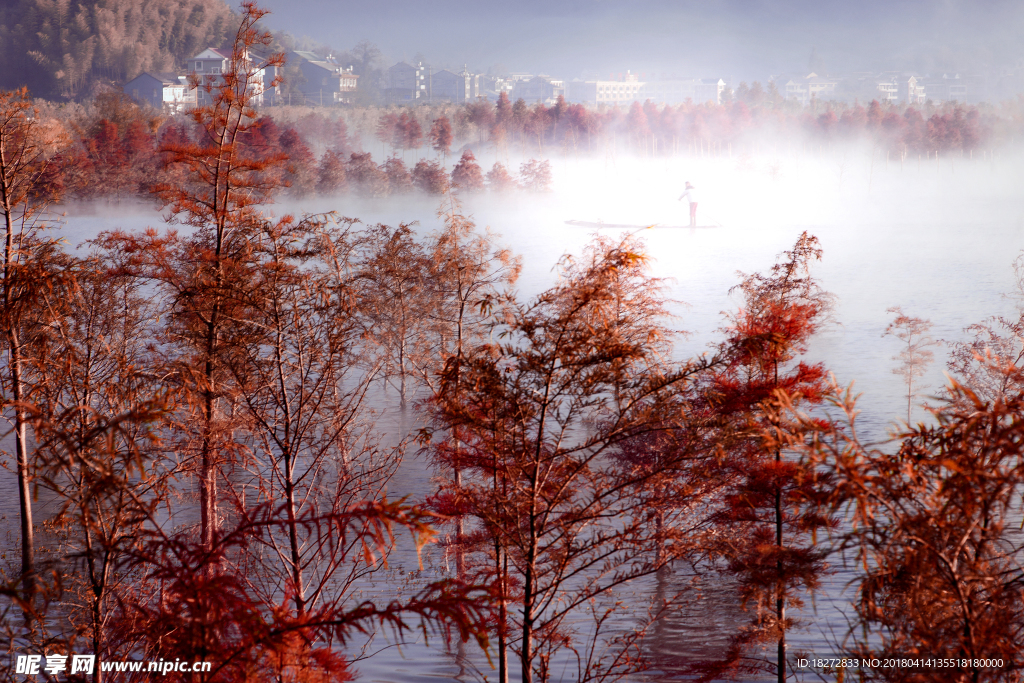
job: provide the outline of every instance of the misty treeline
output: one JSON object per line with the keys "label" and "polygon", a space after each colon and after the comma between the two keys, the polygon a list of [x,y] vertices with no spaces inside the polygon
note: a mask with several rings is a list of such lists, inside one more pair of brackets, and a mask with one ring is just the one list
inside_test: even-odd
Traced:
{"label": "misty treeline", "polygon": [[[914,109],[870,103],[867,107],[821,104],[818,113],[750,97],[752,104],[659,106],[635,103],[627,110],[564,104],[528,106],[521,100],[511,104],[504,94],[495,105],[482,100],[458,106],[324,108],[278,107],[261,108],[255,124],[240,134],[252,155],[287,155],[288,162],[261,171],[284,181],[293,196],[352,194],[377,198],[414,192],[441,196],[450,185],[459,193],[549,190],[552,182],[551,166],[544,156],[631,153],[650,156],[744,157],[762,152],[817,153],[843,145],[869,143],[876,152],[900,159],[956,155],[986,157],[1014,145],[1021,115],[1008,104],[1000,111],[955,105]],[[66,197],[79,199],[149,197],[157,185],[174,181],[175,168],[166,164],[164,148],[202,140],[203,130],[187,115],[167,116],[140,106],[121,93],[106,90],[85,104],[36,102],[41,129],[47,130],[47,146],[53,151],[48,181]],[[473,150],[495,160],[482,166]],[[509,159],[527,159],[516,167]]]}
{"label": "misty treeline", "polygon": [[[8,465],[19,479],[19,544],[5,554],[3,636],[10,653],[94,652],[101,661],[128,659],[210,661],[211,673],[167,674],[168,681],[343,681],[356,675],[348,646],[377,631],[401,641],[421,628],[444,647],[471,640],[486,650],[499,680],[614,680],[649,665],[646,632],[696,592],[660,593],[647,602],[622,596],[685,571],[736,586],[745,619],[722,651],[688,664],[703,679],[762,670],[786,680],[794,655],[786,635],[812,614],[799,608],[839,564],[856,574],[849,632],[835,647],[852,655],[955,656],[958,663],[938,671],[870,670],[886,680],[1015,680],[1013,667],[985,668],[977,659],[1015,660],[1024,646],[1020,546],[1024,318],[983,320],[952,353],[950,386],[929,408],[933,420],[905,427],[884,445],[859,440],[854,397],[830,383],[825,365],[802,359],[812,335],[830,321],[834,302],[811,273],[822,254],[817,239],[805,233],[765,272],[742,275],[733,292],[739,301],[707,355],[677,360],[665,282],[653,277],[639,238],[596,238],[581,254],[562,258],[554,286],[525,301],[514,290],[521,262],[490,233],[476,228],[450,192],[443,194],[440,229],[424,236],[408,226],[370,225],[328,214],[272,218],[262,210],[285,185],[290,158],[253,142],[263,125],[251,102],[255,68],[242,55],[270,39],[254,26],[263,12],[246,4],[224,83],[207,83],[211,104],[193,112],[193,134],[161,142],[162,178],[151,190],[172,221],[161,230],[105,232],[76,251],[66,247],[48,209],[60,198],[48,128],[22,90],[0,94],[0,205],[5,233],[0,289],[1,371]],[[419,549],[440,540],[455,570],[429,569],[380,593],[369,588],[403,534]],[[404,456],[418,448],[436,469],[434,493],[424,502],[404,499],[391,480]],[[381,430],[380,397],[420,414],[426,424],[413,441]],[[909,347],[900,370],[912,378],[922,361],[922,321],[899,312],[891,331]]]}
{"label": "misty treeline", "polygon": [[[634,102],[627,107],[567,103],[560,95],[554,104],[512,102],[503,92],[494,104],[483,99],[461,105],[345,109],[333,115],[347,122],[350,136],[365,145],[373,138],[384,152],[403,153],[427,147],[437,149],[433,135],[405,135],[401,120],[424,133],[435,130],[438,121],[452,129],[457,145],[496,151],[498,159],[514,155],[549,154],[576,155],[628,152],[644,156],[675,156],[726,157],[782,150],[798,153],[815,153],[830,146],[867,143],[870,147],[896,154],[964,154],[1014,145],[1019,134],[1023,101],[1007,102],[997,107],[951,103],[927,104],[918,107],[874,102],[865,103],[819,102],[805,108],[796,102],[759,96],[763,89],[739,90],[736,98],[726,97],[722,105],[689,102],[676,105]],[[299,115],[290,108],[269,109],[295,121]]]}
{"label": "misty treeline", "polygon": [[[548,160],[529,159],[515,169],[498,162],[485,172],[468,147],[449,161],[454,136],[445,118],[428,132],[434,148],[429,157],[405,160],[395,152],[379,163],[350,138],[345,120],[307,111],[294,122],[279,122],[263,111],[238,137],[252,158],[280,158],[287,160],[259,170],[269,184],[285,186],[292,196],[351,194],[372,197],[419,193],[442,196],[450,187],[463,194],[483,191],[506,192],[521,190],[543,192],[551,189],[552,173]],[[110,91],[98,95],[88,106],[72,105],[57,107],[42,102],[36,112],[43,143],[50,152],[47,173],[48,190],[71,200],[150,198],[158,186],[179,181],[181,172],[168,162],[168,150],[176,145],[202,144],[207,132],[190,117],[169,118],[139,106],[121,93]],[[379,127],[387,125],[387,138],[392,149],[417,150],[424,145],[424,133],[407,114],[385,115]]]}

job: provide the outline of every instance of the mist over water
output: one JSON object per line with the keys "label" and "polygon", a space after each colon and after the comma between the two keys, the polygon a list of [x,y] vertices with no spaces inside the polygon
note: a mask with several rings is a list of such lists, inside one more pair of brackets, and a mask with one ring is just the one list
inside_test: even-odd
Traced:
{"label": "mist over water", "polygon": [[[525,260],[517,290],[524,300],[554,284],[558,259],[565,253],[579,254],[596,230],[565,224],[569,220],[637,226],[599,230],[612,236],[641,231],[656,275],[665,279],[666,295],[674,301],[675,327],[688,333],[675,344],[679,359],[702,353],[722,337],[723,312],[734,311],[739,302],[728,291],[741,280],[737,273],[768,272],[780,252],[791,247],[804,230],[818,237],[825,255],[814,271],[824,288],[838,297],[833,322],[813,339],[807,358],[825,363],[841,386],[856,382],[863,440],[882,440],[905,415],[906,390],[902,380],[891,372],[900,342],[882,334],[891,319],[885,309],[899,304],[907,314],[932,320],[932,337],[952,341],[964,338],[963,328],[991,316],[1012,313],[1013,261],[1024,247],[1024,196],[1019,189],[1022,157],[885,160],[885,152],[852,146],[812,156],[789,155],[786,150],[748,157],[642,159],[625,156],[552,159],[554,190],[547,194],[473,195],[462,198],[464,211],[481,229],[488,225]],[[668,677],[680,654],[699,653],[699,642],[714,648],[743,617],[728,586],[703,586],[704,602],[691,602],[656,625],[648,644],[656,667]],[[465,666],[493,676],[482,652],[468,644],[460,661],[457,645],[437,639],[385,649],[375,657],[356,662],[364,680],[405,683],[442,677],[473,680]],[[371,223],[417,222],[422,235],[441,227],[437,197],[414,196],[373,200],[345,196],[284,201],[268,209],[278,214],[329,211]],[[845,634],[846,624],[840,613],[849,598],[841,590],[853,573],[841,571],[827,580],[824,590],[797,615],[808,625],[790,636],[791,650],[833,653],[827,633]],[[164,226],[160,214],[149,204],[70,206],[61,232],[73,246],[115,227],[130,230]],[[419,577],[415,553],[402,538],[388,569],[362,585],[365,595],[384,595]],[[421,500],[431,489],[429,466],[411,451],[388,489],[389,496]],[[621,596],[638,606],[650,605],[660,592],[670,594],[687,578],[679,574],[636,583]],[[385,396],[378,426],[396,438],[417,429],[417,415],[401,411]],[[14,473],[9,469],[0,472],[0,510],[16,539],[17,499]],[[921,397],[936,393],[944,382],[945,348],[939,348],[927,375],[920,381]],[[689,230],[687,203],[676,201],[687,180],[699,190],[698,223],[709,228]],[[432,547],[424,556],[426,575],[447,571],[442,551]],[[387,646],[386,637],[377,636],[369,651]],[[486,152],[479,159],[485,168],[496,160]],[[915,409],[914,420],[926,419],[926,411]]]}
{"label": "mist over water", "polygon": [[[491,227],[525,260],[517,291],[524,300],[550,286],[557,276],[555,265],[563,253],[579,254],[596,232],[613,236],[641,232],[656,276],[666,278],[667,297],[682,303],[673,307],[676,328],[689,333],[676,344],[679,358],[701,353],[722,337],[723,312],[735,311],[739,300],[728,294],[743,273],[769,270],[779,253],[792,246],[803,230],[818,237],[825,253],[813,272],[837,298],[833,324],[822,329],[812,342],[809,359],[824,362],[842,386],[853,382],[862,394],[862,420],[884,437],[888,425],[906,414],[903,380],[891,373],[900,342],[882,335],[892,316],[885,309],[899,305],[910,315],[932,320],[932,337],[952,342],[964,338],[963,328],[987,317],[1012,313],[1013,261],[1024,247],[1024,196],[1019,192],[1023,158],[1009,155],[994,158],[886,159],[885,152],[851,146],[814,156],[779,154],[710,159],[567,158],[552,160],[554,188],[550,194],[472,195],[463,198],[463,209],[481,227]],[[410,199],[358,200],[343,198],[284,203],[278,211],[337,209],[343,215],[392,224],[415,219],[424,234],[440,227],[435,199],[419,196]],[[945,348],[941,348],[921,385],[923,397],[945,384]],[[687,180],[699,191],[698,224],[709,229],[688,230],[687,202],[676,201]],[[637,226],[628,229],[567,226],[568,220]],[[485,167],[495,159],[481,155]]]}

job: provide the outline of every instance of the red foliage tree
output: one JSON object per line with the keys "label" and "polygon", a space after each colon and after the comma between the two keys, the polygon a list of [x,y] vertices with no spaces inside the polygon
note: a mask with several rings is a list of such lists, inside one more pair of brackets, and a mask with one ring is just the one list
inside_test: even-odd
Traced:
{"label": "red foliage tree", "polygon": [[510,132],[519,137],[521,143],[525,146],[525,136],[526,128],[530,115],[530,111],[528,106],[523,98],[519,98],[512,104],[512,112]]}
{"label": "red foliage tree", "polygon": [[413,183],[412,178],[403,161],[396,157],[391,157],[383,164],[383,171],[387,178],[389,183],[391,193],[398,194],[402,194],[410,192],[413,188]]}
{"label": "red foliage tree", "polygon": [[188,173],[188,183],[158,185],[154,191],[173,217],[195,229],[187,238],[173,232],[161,237],[151,233],[139,236],[112,235],[108,242],[125,253],[129,269],[156,282],[173,304],[164,319],[176,344],[169,371],[179,378],[179,396],[187,416],[179,422],[182,451],[189,454],[200,486],[201,545],[208,550],[214,547],[219,524],[218,481],[221,466],[235,456],[226,401],[232,385],[223,365],[233,341],[229,332],[235,301],[230,292],[234,282],[244,277],[244,264],[256,206],[267,201],[280,186],[280,169],[286,160],[283,154],[263,154],[246,146],[247,135],[267,126],[266,122],[257,127],[253,100],[262,84],[262,69],[283,64],[283,55],[273,55],[261,64],[252,60],[251,49],[270,44],[270,35],[258,30],[257,23],[266,12],[246,2],[241,23],[233,42],[229,69],[219,76],[194,83],[206,93],[210,103],[191,112],[197,133],[195,142],[170,144],[160,149],[167,163],[183,168]]}
{"label": "red foliage tree", "polygon": [[48,324],[40,315],[39,296],[60,281],[64,266],[57,254],[56,241],[39,236],[40,218],[48,203],[56,199],[53,193],[58,186],[47,179],[51,162],[46,152],[46,144],[58,141],[44,139],[37,128],[37,119],[27,89],[0,92],[0,213],[3,217],[3,247],[0,277],[0,344],[5,357],[0,383],[4,395],[3,412],[12,427],[19,498],[21,579],[26,614],[31,614],[37,584],[32,506],[30,454],[34,441],[28,431],[31,397],[27,356],[33,340]]}
{"label": "red foliage tree", "polygon": [[[815,463],[833,473],[838,483],[832,499],[833,508],[845,512],[851,526],[846,538],[856,550],[859,567],[851,649],[857,657],[930,657],[934,652],[958,653],[941,674],[900,670],[875,672],[879,680],[1012,681],[1019,673],[1015,664],[1024,650],[1024,618],[1019,606],[1024,598],[1020,577],[1020,488],[1024,482],[1022,447],[1024,440],[1024,407],[1019,368],[1012,371],[1014,387],[1009,394],[978,393],[952,379],[943,400],[931,409],[935,422],[906,430],[893,439],[895,448],[866,446],[857,436],[855,401],[849,393],[834,402],[846,412],[847,422],[841,425],[806,424],[817,438],[806,450],[816,456]],[[984,666],[988,659],[1004,661],[1004,666]]]}
{"label": "red foliage tree", "polygon": [[624,242],[598,241],[580,261],[564,261],[560,283],[525,306],[512,302],[496,312],[493,327],[502,329],[503,343],[481,345],[448,363],[432,402],[436,424],[446,436],[431,443],[436,457],[447,469],[464,472],[462,482],[447,480],[437,504],[469,513],[479,525],[471,545],[480,575],[500,588],[503,600],[520,603],[498,619],[499,640],[519,654],[522,682],[552,680],[554,658],[566,654],[579,662],[578,680],[624,675],[637,663],[627,654],[635,640],[628,636],[606,646],[594,634],[582,644],[570,623],[571,616],[620,585],[658,571],[656,544],[649,531],[647,509],[641,510],[632,494],[655,470],[620,466],[614,457],[625,443],[657,428],[672,410],[661,410],[701,369],[693,366],[667,367],[660,363],[669,341],[659,322],[664,312],[657,281],[650,280],[636,242],[628,238]]}
{"label": "red foliage tree", "polygon": [[451,180],[454,187],[463,192],[476,192],[482,190],[484,186],[484,182],[482,172],[480,167],[476,162],[475,158],[471,150],[467,150],[463,152],[460,160],[453,170],[451,176]]}
{"label": "red foliage tree", "polygon": [[257,119],[239,135],[240,140],[244,142],[247,147],[253,151],[260,150],[266,153],[277,151],[280,145],[281,129],[270,116],[262,116]]}
{"label": "red foliage tree", "polygon": [[323,113],[314,111],[301,118],[296,122],[295,127],[304,139],[312,144],[315,150],[335,149],[344,154],[348,151],[350,144],[348,139],[347,126],[343,118],[339,117],[332,117]]}
{"label": "red foliage tree", "polygon": [[550,164],[547,160],[542,160],[532,159],[520,166],[520,175],[522,187],[531,191],[538,192],[545,192],[550,191],[552,179]]}
{"label": "red foliage tree", "polygon": [[[396,130],[399,124],[399,116],[391,111],[382,115],[378,120],[377,126],[375,131],[377,139],[384,145],[393,144],[396,136]],[[387,150],[384,150],[385,155]]]}
{"label": "red foliage tree", "polygon": [[317,175],[317,193],[329,195],[343,192],[347,186],[347,178],[345,170],[345,162],[343,153],[329,148],[322,156],[318,166]]}
{"label": "red foliage tree", "polygon": [[478,142],[483,142],[485,133],[489,132],[495,121],[495,109],[484,99],[480,99],[465,106],[468,122],[476,127],[478,132]]}
{"label": "red foliage tree", "polygon": [[651,132],[648,121],[648,116],[646,112],[639,102],[634,102],[627,113],[626,120],[627,127],[633,141],[636,146],[646,148],[646,140]]}
{"label": "red foliage tree", "polygon": [[729,570],[737,576],[746,602],[756,604],[755,627],[738,640],[769,639],[777,643],[776,673],[780,683],[786,680],[786,633],[794,621],[786,613],[787,607],[800,605],[799,591],[814,590],[825,567],[826,551],[810,542],[818,531],[834,528],[835,520],[819,512],[830,494],[828,478],[814,467],[785,454],[790,440],[799,438],[799,427],[784,415],[801,402],[820,403],[828,394],[823,366],[792,362],[805,351],[808,340],[830,311],[831,299],[810,275],[810,265],[822,255],[816,238],[803,232],[792,250],[785,252],[769,275],[751,274],[737,287],[744,297],[744,306],[732,319],[730,337],[723,352],[730,360],[727,369],[719,374],[716,388],[720,409],[732,419],[729,468],[734,472],[726,506],[720,516],[722,523],[743,529],[728,545]]}
{"label": "red foliage tree", "polygon": [[[38,447],[35,484],[48,490],[54,501],[52,522],[69,530],[68,546],[60,560],[67,574],[61,589],[72,637],[82,637],[99,659],[117,659],[131,651],[131,645],[113,636],[111,626],[120,598],[138,588],[138,576],[124,570],[144,526],[168,500],[168,461],[158,446],[158,433],[171,416],[156,375],[142,369],[150,366],[149,343],[158,308],[134,278],[116,275],[119,264],[102,253],[82,258],[65,257],[63,282],[51,282],[39,292],[50,314],[46,336],[39,340],[33,366],[36,393],[33,430]],[[96,681],[106,677],[97,670]]]}
{"label": "red foliage tree", "polygon": [[869,105],[866,114],[866,125],[869,129],[876,130],[880,127],[882,120],[884,116],[884,112],[878,100],[872,100]]}
{"label": "red foliage tree", "polygon": [[142,120],[136,119],[130,123],[122,138],[122,145],[124,157],[130,176],[128,183],[130,191],[138,194],[147,193],[154,183],[152,170],[157,164],[157,155],[155,145],[155,137]]}
{"label": "red foliage tree", "polygon": [[369,152],[361,154],[353,151],[346,165],[346,175],[352,184],[362,193],[368,196],[375,197],[387,196],[390,191],[390,187],[387,176],[381,168],[373,162],[372,156]]}
{"label": "red foliage tree", "polygon": [[444,160],[450,151],[453,139],[451,124],[447,117],[441,116],[433,121],[430,133],[430,137],[432,148],[440,154]]}
{"label": "red foliage tree", "polygon": [[398,145],[403,151],[409,149],[417,149],[422,145],[423,135],[422,129],[416,117],[407,112],[403,112],[396,127],[396,136],[400,136],[400,145]]}
{"label": "red foliage tree", "polygon": [[128,178],[125,152],[117,125],[109,120],[103,119],[97,122],[91,135],[82,142],[90,161],[90,165],[93,170],[91,181],[86,189],[90,194],[119,197],[132,193],[133,188],[128,187]]}
{"label": "red foliage tree", "polygon": [[543,151],[545,141],[548,137],[552,122],[552,117],[548,109],[541,103],[537,103],[533,109],[528,111],[523,126],[523,131],[525,135],[533,138],[536,142],[539,150]]}
{"label": "red foliage tree", "polygon": [[289,128],[282,133],[279,139],[280,149],[287,157],[287,164],[285,168],[284,181],[288,186],[292,194],[300,197],[309,195],[314,191],[317,181],[317,172],[315,158],[309,148],[294,128]]}
{"label": "red foliage tree", "polygon": [[490,171],[486,175],[486,179],[488,187],[493,190],[499,192],[506,192],[517,188],[517,184],[515,180],[501,163],[496,162]]}
{"label": "red foliage tree", "polygon": [[904,114],[904,118],[906,122],[903,135],[903,141],[906,148],[919,152],[925,151],[927,145],[926,141],[927,135],[927,131],[925,122],[920,112],[915,107],[908,107]]}
{"label": "red foliage tree", "polygon": [[509,99],[507,92],[503,91],[499,95],[498,99],[495,105],[495,123],[499,125],[508,126],[512,121],[513,116],[512,105]]}
{"label": "red foliage tree", "polygon": [[572,104],[567,107],[563,119],[567,134],[572,136],[573,149],[575,150],[580,140],[585,137],[587,142],[588,151],[591,147],[592,135],[594,131],[596,119],[582,104]]}
{"label": "red foliage tree", "polygon": [[[256,208],[276,191],[285,155],[258,157],[240,138],[253,120],[252,85],[260,66],[248,60],[249,49],[271,41],[256,25],[265,12],[247,2],[233,50],[232,69],[204,85],[212,103],[192,113],[204,143],[169,147],[163,152],[190,171],[186,185],[158,188],[174,214],[194,228],[190,234],[105,235],[101,241],[116,261],[118,274],[148,278],[163,307],[159,374],[175,390],[176,418],[159,431],[198,476],[200,497],[200,530],[171,531],[168,521],[151,516],[137,536],[129,569],[145,583],[120,601],[120,636],[135,653],[217,661],[207,680],[343,680],[348,676],[337,650],[356,631],[379,625],[403,637],[414,617],[426,627],[454,626],[463,640],[474,636],[484,646],[489,590],[459,581],[434,581],[408,599],[354,604],[347,590],[356,575],[371,570],[391,548],[394,526],[410,530],[419,546],[430,540],[432,515],[401,502],[387,502],[382,491],[395,462],[377,463],[373,437],[360,438],[356,413],[378,371],[367,345],[366,292],[358,262],[362,240],[350,236],[351,220],[336,230],[325,217],[270,221]],[[367,154],[352,161],[383,176]],[[229,515],[217,511],[224,503],[233,506]]]}
{"label": "red foliage tree", "polygon": [[420,160],[415,166],[412,172],[412,177],[414,185],[419,189],[427,194],[436,195],[444,194],[449,188],[448,176],[441,164],[435,161]]}

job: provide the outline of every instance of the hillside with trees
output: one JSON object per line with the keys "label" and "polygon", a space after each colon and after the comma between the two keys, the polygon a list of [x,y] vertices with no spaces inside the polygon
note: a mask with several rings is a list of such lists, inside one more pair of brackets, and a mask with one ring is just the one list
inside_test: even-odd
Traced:
{"label": "hillside with trees", "polygon": [[97,83],[125,82],[144,71],[170,71],[182,67],[184,61],[208,45],[221,45],[238,24],[234,12],[221,0],[82,0],[73,3],[69,0],[15,0],[0,7],[0,42],[5,48],[0,54],[0,86],[7,88],[28,87],[37,96],[53,99],[77,99],[88,93]]}

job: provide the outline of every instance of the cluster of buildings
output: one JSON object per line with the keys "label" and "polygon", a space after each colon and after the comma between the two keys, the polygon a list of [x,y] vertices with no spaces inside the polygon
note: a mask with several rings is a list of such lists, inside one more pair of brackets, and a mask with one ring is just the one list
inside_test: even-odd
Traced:
{"label": "cluster of buildings", "polygon": [[911,105],[923,104],[928,101],[937,102],[954,101],[973,104],[988,100],[989,93],[988,79],[981,75],[941,74],[927,77],[908,72],[858,73],[841,76],[820,76],[813,72],[807,75],[773,78],[781,94],[788,100],[796,101],[805,106],[815,101],[866,101],[877,100],[881,103],[905,103]]}
{"label": "cluster of buildings", "polygon": [[[401,62],[387,69],[378,88],[384,104],[411,104],[435,102],[464,103],[484,98],[495,102],[503,92],[513,101],[554,103],[560,96],[570,103],[616,106],[649,101],[659,104],[706,103],[721,104],[726,93],[740,86],[725,77],[683,78],[666,76],[649,78],[629,72],[603,80],[563,80],[542,74],[515,73],[501,76],[443,69],[436,70],[427,65]],[[869,102],[922,104],[928,101],[976,103],[1011,96],[1024,90],[1024,63],[995,80],[982,75],[944,74],[928,76],[904,72],[856,73],[839,76],[808,74],[771,76],[767,81],[782,98],[805,106],[824,101]],[[261,70],[253,87],[257,105],[300,104],[323,106],[351,104],[361,77],[331,57],[307,51],[294,51],[286,55],[294,80],[286,94],[272,83],[279,74],[277,67]],[[190,86],[190,74],[217,79],[230,65],[230,50],[207,48],[188,61],[188,74],[144,73],[126,83],[123,90],[137,101],[171,111],[181,111],[204,103],[205,90]]]}
{"label": "cluster of buildings", "polygon": [[657,103],[678,104],[689,100],[697,102],[719,101],[728,84],[723,78],[674,78],[643,82],[638,75],[629,72],[604,80],[560,80],[544,74],[513,73],[505,77],[471,73],[465,68],[461,71],[435,70],[421,63],[414,65],[401,62],[386,70],[383,97],[386,103],[447,102],[464,102],[484,98],[495,101],[504,91],[512,101],[520,99],[532,104],[537,102],[554,103],[561,95],[566,101],[597,105],[616,105],[651,100]]}
{"label": "cluster of buildings", "polygon": [[[204,88],[192,86],[192,75],[215,82],[229,69],[232,55],[230,50],[209,47],[187,61],[187,73],[155,73],[145,72],[124,84],[124,92],[140,103],[173,112],[180,112],[205,103],[208,95]],[[302,103],[322,106],[348,104],[357,90],[359,76],[354,74],[351,66],[343,67],[329,55],[324,57],[312,52],[295,51],[286,56],[286,61],[296,65],[301,76],[296,85],[302,96]],[[256,69],[255,77],[249,85],[256,106],[288,103],[289,97],[280,92],[280,87],[274,84],[284,67],[271,66]],[[247,60],[254,58],[247,54],[243,57]]]}
{"label": "cluster of buildings", "polygon": [[[678,105],[687,102],[721,104],[726,93],[740,87],[731,77],[682,78],[673,76],[648,78],[628,71],[605,80],[561,80],[542,74],[514,73],[505,77],[470,73],[465,67],[462,71],[432,70],[428,65],[400,62],[386,71],[382,90],[385,103],[407,103],[442,101],[463,102],[483,98],[495,101],[503,91],[514,101],[521,98],[529,103],[542,102],[551,104],[561,95],[567,102],[594,105],[629,105],[634,102]],[[1011,83],[1005,77],[994,79],[983,75],[949,73],[927,76],[907,72],[855,73],[837,76],[814,73],[770,76],[767,80],[783,98],[805,106],[818,102],[832,101],[922,104],[928,101],[975,103],[1012,96],[1024,89],[1024,68],[1022,64],[1019,77]]]}

